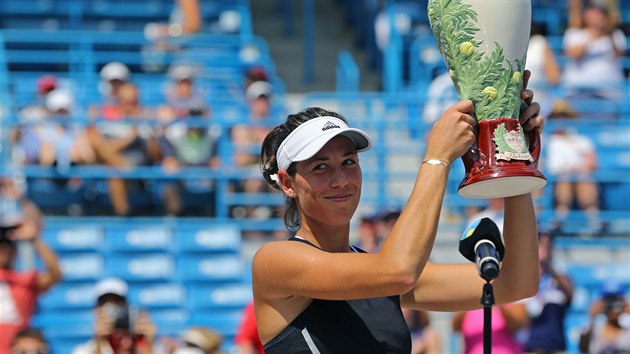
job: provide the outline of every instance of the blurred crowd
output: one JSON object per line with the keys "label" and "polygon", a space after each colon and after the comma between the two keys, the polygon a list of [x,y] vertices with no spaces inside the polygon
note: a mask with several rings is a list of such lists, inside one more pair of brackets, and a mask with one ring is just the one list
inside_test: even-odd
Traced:
{"label": "blurred crowd", "polygon": [[[118,171],[132,171],[140,167],[158,167],[163,175],[176,174],[184,167],[207,167],[217,172],[226,166],[234,166],[250,171],[257,170],[258,148],[263,138],[279,115],[279,105],[272,105],[274,89],[262,67],[252,67],[243,74],[241,101],[247,110],[246,118],[230,124],[214,119],[209,97],[200,77],[202,69],[193,63],[176,63],[166,72],[162,103],[153,106],[143,103],[139,85],[135,83],[130,69],[122,62],[111,62],[101,67],[99,89],[102,95],[99,102],[90,103],[88,107],[77,107],[76,92],[66,86],[62,80],[52,75],[44,75],[37,80],[31,104],[20,109],[17,115],[17,124],[11,133],[13,163],[24,166],[51,166],[58,174],[51,177],[30,178],[30,184],[63,193],[93,186],[89,179],[67,174],[70,168],[78,166],[103,166]],[[109,201],[102,213],[120,216],[150,214],[147,210],[134,210],[130,194],[138,190],[152,193],[161,203],[160,213],[168,215],[196,214],[194,210],[184,210],[186,206],[181,193],[206,193],[208,197],[205,215],[213,215],[213,199],[214,183],[212,178],[163,178],[156,181],[152,178],[129,178],[113,176],[107,179],[106,189]],[[265,190],[261,178],[236,178],[231,184],[233,191],[256,192]],[[235,209],[234,217],[248,217],[254,215],[254,210],[248,207]]]}

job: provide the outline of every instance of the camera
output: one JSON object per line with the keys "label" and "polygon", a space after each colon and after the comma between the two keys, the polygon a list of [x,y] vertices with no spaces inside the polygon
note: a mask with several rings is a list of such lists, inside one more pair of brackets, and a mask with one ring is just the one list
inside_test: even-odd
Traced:
{"label": "camera", "polygon": [[17,227],[21,223],[23,219],[23,215],[22,208],[20,203],[17,199],[9,198],[0,195],[0,228],[4,230],[5,229],[11,229]]}
{"label": "camera", "polygon": [[129,306],[122,304],[117,304],[109,303],[104,305],[104,309],[106,314],[113,320],[113,329],[133,330],[133,323],[131,313]]}
{"label": "camera", "polygon": [[605,312],[621,311],[624,307],[624,303],[622,299],[618,296],[614,296],[608,295],[610,296],[605,296],[603,299]]}

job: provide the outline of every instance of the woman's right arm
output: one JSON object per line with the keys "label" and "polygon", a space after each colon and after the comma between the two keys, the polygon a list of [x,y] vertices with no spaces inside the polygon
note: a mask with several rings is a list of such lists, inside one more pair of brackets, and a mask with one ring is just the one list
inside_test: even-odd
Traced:
{"label": "woman's right arm", "polygon": [[[294,295],[303,297],[335,300],[385,296],[402,294],[413,288],[429,257],[435,238],[449,171],[449,166],[422,164],[415,185],[408,202],[392,230],[377,253],[364,254],[323,252],[310,246],[296,242],[278,242],[268,243],[259,250],[254,258],[253,269],[254,292],[270,299]],[[434,126],[427,145],[426,158],[445,160],[450,164],[469,149],[474,140],[472,111],[474,106],[471,101],[462,101],[447,109],[442,117]]]}

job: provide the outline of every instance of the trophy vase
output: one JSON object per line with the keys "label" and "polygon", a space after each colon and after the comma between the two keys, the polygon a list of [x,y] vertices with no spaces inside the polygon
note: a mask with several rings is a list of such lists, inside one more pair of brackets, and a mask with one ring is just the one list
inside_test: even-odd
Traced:
{"label": "trophy vase", "polygon": [[532,192],[546,185],[546,179],[537,168],[540,151],[540,136],[537,130],[525,132],[518,120],[523,101],[520,96],[523,85],[523,79],[531,22],[531,0],[428,0],[428,12],[431,28],[457,91],[460,100],[470,100],[474,103],[476,124],[475,128],[476,138],[475,144],[462,158],[466,170],[464,180],[460,183],[458,191],[460,195],[471,198],[496,198],[514,196]]}

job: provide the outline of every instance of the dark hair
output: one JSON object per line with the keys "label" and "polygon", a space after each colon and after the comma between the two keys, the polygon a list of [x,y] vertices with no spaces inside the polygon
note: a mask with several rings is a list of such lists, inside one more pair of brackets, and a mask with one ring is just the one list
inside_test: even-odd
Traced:
{"label": "dark hair", "polygon": [[45,344],[47,343],[46,339],[42,332],[38,329],[32,327],[28,327],[20,331],[14,336],[12,344],[15,345],[18,340],[24,338],[30,338],[35,339]]}
{"label": "dark hair", "polygon": [[[279,147],[286,137],[300,125],[309,120],[320,117],[329,116],[339,118],[345,122],[347,120],[340,114],[317,107],[310,107],[298,113],[289,115],[285,123],[278,125],[269,132],[265,138],[262,144],[260,156],[260,168],[263,176],[270,185],[277,190],[282,190],[277,182],[272,179],[271,175],[277,174],[279,169],[277,164],[276,155]],[[286,198],[285,202],[286,206],[284,214],[284,221],[285,225],[289,231],[294,231],[298,229],[300,225],[299,212],[295,200],[291,198]],[[294,162],[287,168],[287,172],[290,176],[294,176],[296,172],[296,168]]]}

